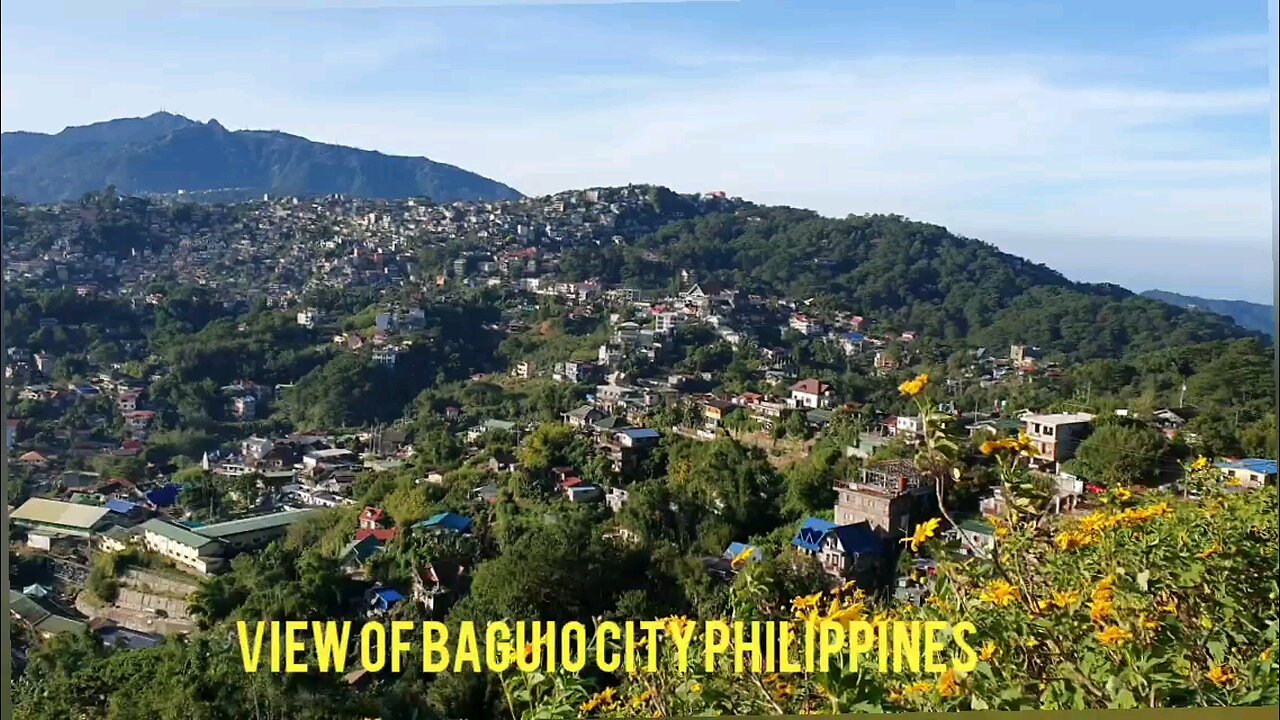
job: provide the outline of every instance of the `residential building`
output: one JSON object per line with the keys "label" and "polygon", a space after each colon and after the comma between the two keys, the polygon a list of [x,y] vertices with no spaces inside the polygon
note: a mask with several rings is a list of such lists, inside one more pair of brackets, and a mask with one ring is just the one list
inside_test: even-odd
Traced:
{"label": "residential building", "polygon": [[471,533],[473,521],[467,517],[453,512],[442,512],[414,525],[414,529],[430,532],[445,532],[463,535]]}
{"label": "residential building", "polygon": [[1059,470],[1062,464],[1073,458],[1078,445],[1088,436],[1094,416],[1087,413],[1059,413],[1055,414],[1028,414],[1021,417],[1024,427],[1024,431],[1034,445],[1035,451],[1034,460],[1043,465],[1047,465],[1055,471]]}
{"label": "residential building", "polygon": [[880,569],[885,550],[883,539],[874,532],[866,522],[839,524],[811,517],[803,522],[792,541],[792,545],[803,553],[817,558],[822,567],[828,574],[843,579],[853,579],[865,588],[874,585],[875,577]]}
{"label": "residential building", "polygon": [[305,308],[297,313],[296,318],[297,325],[310,329],[314,328],[320,321],[321,316],[319,311],[312,308]]}
{"label": "residential building", "polygon": [[909,534],[917,523],[933,516],[937,509],[936,492],[932,480],[921,474],[913,462],[906,460],[891,460],[864,465],[859,479],[837,482],[837,499],[834,516],[838,524],[852,524],[865,521],[877,532],[890,537]]}
{"label": "residential building", "polygon": [[1234,481],[1243,487],[1258,488],[1268,484],[1275,484],[1277,479],[1277,462],[1273,460],[1257,458],[1246,458],[1235,461],[1222,461],[1214,464],[1217,468],[1225,474],[1230,481]]}
{"label": "residential building", "polygon": [[233,399],[232,404],[232,410],[233,414],[238,420],[245,421],[250,421],[256,418],[256,412],[257,400],[252,396],[241,396]]}
{"label": "residential building", "polygon": [[400,352],[398,348],[394,346],[387,346],[374,349],[370,357],[374,363],[384,367],[393,368],[395,367]]}
{"label": "residential building", "polygon": [[599,420],[605,417],[604,413],[589,405],[584,405],[564,414],[563,416],[565,423],[572,427],[580,429],[587,428]]}
{"label": "residential building", "polygon": [[834,404],[834,391],[831,386],[814,378],[809,378],[800,381],[791,386],[790,404],[794,407],[802,407],[811,409],[828,408]]}

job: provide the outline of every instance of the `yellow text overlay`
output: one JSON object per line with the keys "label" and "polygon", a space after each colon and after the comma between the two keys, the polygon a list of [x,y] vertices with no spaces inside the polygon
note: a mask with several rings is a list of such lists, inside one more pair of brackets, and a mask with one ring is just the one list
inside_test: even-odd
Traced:
{"label": "yellow text overlay", "polygon": [[833,666],[874,667],[885,673],[939,674],[951,668],[965,673],[977,666],[972,623],[886,621],[880,622],[750,622],[645,620],[601,623],[590,628],[578,622],[497,622],[481,627],[466,621],[453,629],[444,623],[403,621],[355,623],[331,621],[237,622],[239,647],[246,672],[344,673],[352,670],[437,673],[442,672],[579,671],[590,665],[606,672],[656,672],[662,662],[672,663],[677,672],[687,672],[691,665],[711,671],[727,665],[737,672],[791,673],[825,671]]}

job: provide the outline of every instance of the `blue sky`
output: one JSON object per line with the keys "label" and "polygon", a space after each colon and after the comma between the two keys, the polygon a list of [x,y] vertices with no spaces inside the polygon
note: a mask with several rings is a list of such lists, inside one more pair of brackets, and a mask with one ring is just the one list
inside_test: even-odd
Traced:
{"label": "blue sky", "polygon": [[476,3],[267,0],[198,0],[35,3],[4,1],[0,28],[2,129],[56,131],[67,125],[166,110],[236,128],[275,128],[320,140],[455,163],[535,194],[591,185],[655,182],[686,192],[719,189],[761,202],[808,207],[829,215],[890,211],[939,224],[1057,268],[1074,278],[1266,302],[1272,297],[1268,9],[1265,2],[1182,0],[942,1],[798,0],[680,3]]}

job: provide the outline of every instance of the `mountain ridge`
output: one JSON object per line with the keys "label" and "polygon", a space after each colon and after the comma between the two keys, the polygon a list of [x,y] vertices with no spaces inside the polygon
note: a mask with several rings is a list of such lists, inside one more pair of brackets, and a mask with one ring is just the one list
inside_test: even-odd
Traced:
{"label": "mountain ridge", "polygon": [[1246,301],[1193,296],[1157,289],[1153,289],[1136,293],[1140,296],[1156,300],[1185,309],[1198,310],[1228,317],[1241,327],[1275,336],[1274,320],[1275,316],[1274,306]]}
{"label": "mountain ridge", "polygon": [[112,185],[124,194],[149,195],[219,193],[222,200],[247,199],[264,194],[313,196],[334,194],[380,199],[426,196],[440,202],[518,199],[522,194],[507,185],[455,166],[422,157],[409,157],[321,142],[276,130],[228,130],[214,118],[204,123],[164,111],[137,118],[122,118],[66,128],[54,134],[22,131],[3,133],[0,148],[5,192],[27,202],[42,203],[71,199]]}

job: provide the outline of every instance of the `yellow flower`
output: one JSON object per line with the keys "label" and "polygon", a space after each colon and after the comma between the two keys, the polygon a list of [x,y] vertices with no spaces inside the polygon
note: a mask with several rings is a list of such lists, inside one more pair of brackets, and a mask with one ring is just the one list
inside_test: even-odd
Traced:
{"label": "yellow flower", "polygon": [[1269,662],[1274,654],[1274,649],[1275,645],[1267,648],[1259,655],[1259,659],[1263,662]]}
{"label": "yellow flower", "polygon": [[996,580],[987,586],[987,588],[980,594],[979,599],[982,602],[988,603],[1003,607],[1015,601],[1018,595],[1018,591],[1010,584],[1003,580]]}
{"label": "yellow flower", "polygon": [[989,640],[980,650],[978,658],[982,661],[990,661],[997,653],[997,646]]}
{"label": "yellow flower", "polygon": [[793,599],[792,606],[797,612],[803,610],[816,608],[822,597],[822,592],[806,596],[800,596]]}
{"label": "yellow flower", "polygon": [[664,619],[664,628],[667,635],[674,635],[681,632],[692,622],[686,616],[672,616]]}
{"label": "yellow flower", "polygon": [[597,710],[608,710],[616,704],[616,690],[611,687],[594,695],[580,707],[581,712],[586,713],[590,713]]}
{"label": "yellow flower", "polygon": [[1098,640],[1105,645],[1112,646],[1120,646],[1132,638],[1132,633],[1117,626],[1110,626],[1097,634]]}
{"label": "yellow flower", "polygon": [[1206,678],[1219,687],[1226,687],[1232,685],[1235,680],[1235,676],[1234,671],[1229,667],[1220,665],[1216,665],[1207,673]]}
{"label": "yellow flower", "polygon": [[731,560],[731,567],[735,570],[745,566],[752,558],[756,549],[749,546],[747,546],[737,555]]}
{"label": "yellow flower", "polygon": [[994,535],[996,539],[1001,540],[1006,539],[1011,534],[1011,530],[1007,524],[1001,523],[997,523],[994,530]]}
{"label": "yellow flower", "polygon": [[1176,614],[1177,610],[1177,599],[1171,596],[1156,608],[1160,611],[1169,614]]}
{"label": "yellow flower", "polygon": [[1143,631],[1149,633],[1158,630],[1161,626],[1159,622],[1146,616],[1144,613],[1139,616],[1139,625]]}
{"label": "yellow flower", "polygon": [[1239,478],[1232,477],[1227,480],[1225,484],[1228,487],[1241,487],[1243,483]]}
{"label": "yellow flower", "polygon": [[940,695],[945,698],[952,698],[960,695],[960,688],[958,679],[955,670],[948,668],[940,677],[938,681],[937,686]]}
{"label": "yellow flower", "polygon": [[1095,536],[1085,534],[1080,532],[1064,531],[1056,536],[1054,541],[1059,550],[1066,552],[1079,548],[1089,546],[1095,542]]}
{"label": "yellow flower", "polygon": [[929,378],[927,374],[922,374],[911,380],[904,382],[898,388],[901,394],[908,397],[914,397],[920,394],[927,386],[929,382]]}
{"label": "yellow flower", "polygon": [[838,623],[843,623],[852,622],[860,620],[864,617],[864,603],[857,601],[851,602],[846,605],[842,605],[838,599],[833,599],[827,614],[826,620]]}
{"label": "yellow flower", "polygon": [[1193,463],[1191,466],[1192,470],[1199,471],[1207,470],[1211,467],[1211,463],[1209,459],[1203,456],[1199,456]]}
{"label": "yellow flower", "polygon": [[1075,592],[1056,591],[1053,596],[1053,604],[1059,608],[1065,609],[1075,605],[1080,599],[1079,593]]}
{"label": "yellow flower", "polygon": [[1122,502],[1125,502],[1133,498],[1133,493],[1127,488],[1121,487],[1113,490],[1113,494],[1116,499]]}
{"label": "yellow flower", "polygon": [[925,682],[917,682],[904,688],[903,691],[906,695],[916,695],[925,693],[931,691],[934,687],[931,683]]}
{"label": "yellow flower", "polygon": [[697,694],[702,692],[702,685],[697,682],[693,682],[689,687],[690,692]]}
{"label": "yellow flower", "polygon": [[1219,544],[1215,543],[1196,555],[1201,559],[1206,559],[1220,552],[1221,548]]}
{"label": "yellow flower", "polygon": [[909,543],[912,552],[917,552],[919,548],[925,544],[928,540],[933,537],[940,522],[940,518],[933,518],[923,523],[917,525],[913,535],[908,538],[903,538],[901,542],[905,543]]}
{"label": "yellow flower", "polygon": [[645,691],[631,700],[630,704],[633,709],[640,709],[652,698],[653,694],[651,690],[645,690]]}
{"label": "yellow flower", "polygon": [[995,441],[988,440],[983,442],[980,447],[980,450],[983,455],[990,455],[997,451],[1001,447],[999,443]]}

